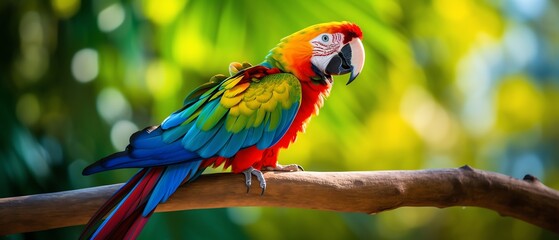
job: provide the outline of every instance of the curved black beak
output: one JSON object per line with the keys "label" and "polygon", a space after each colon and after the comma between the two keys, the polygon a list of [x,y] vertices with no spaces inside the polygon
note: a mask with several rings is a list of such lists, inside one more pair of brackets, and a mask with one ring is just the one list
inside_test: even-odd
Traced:
{"label": "curved black beak", "polygon": [[340,75],[348,73],[351,73],[350,77],[346,85],[350,84],[359,74],[363,68],[365,55],[363,46],[361,41],[359,38],[355,38],[343,46],[340,52],[331,59],[326,68],[325,72],[330,75]]}

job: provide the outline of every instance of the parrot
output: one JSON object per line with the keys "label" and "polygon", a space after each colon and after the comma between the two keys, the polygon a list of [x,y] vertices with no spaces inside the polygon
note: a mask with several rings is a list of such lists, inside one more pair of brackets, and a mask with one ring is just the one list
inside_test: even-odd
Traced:
{"label": "parrot", "polygon": [[365,54],[360,27],[352,22],[343,21],[316,24],[305,28],[284,38],[268,52],[262,63],[256,65],[233,63],[229,66],[230,76],[216,75],[187,95],[181,108],[171,114],[158,125],[145,128],[132,134],[126,149],[103,158],[85,168],[82,174],[87,175],[122,168],[139,168],[138,172],[108,199],[91,218],[83,230],[80,239],[136,239],[159,203],[166,202],[179,186],[194,181],[208,167],[219,167],[230,168],[233,173],[244,174],[247,193],[250,188],[252,176],[256,176],[263,195],[267,184],[261,171],[297,171],[303,169],[295,164],[285,165],[277,164],[278,150],[287,148],[305,128],[311,117],[318,114],[333,85],[333,75],[349,74],[348,85],[360,74],[364,66]]}

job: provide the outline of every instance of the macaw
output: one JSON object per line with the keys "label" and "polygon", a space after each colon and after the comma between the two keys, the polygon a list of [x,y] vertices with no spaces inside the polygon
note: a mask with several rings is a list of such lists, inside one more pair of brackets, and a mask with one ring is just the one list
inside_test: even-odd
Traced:
{"label": "macaw", "polygon": [[142,168],[109,199],[90,220],[80,238],[101,239],[133,239],[137,237],[158,204],[166,201],[180,185],[195,180],[207,167],[230,166],[233,173],[244,173],[248,192],[251,184],[251,175],[256,176],[263,194],[266,187],[266,182],[260,170],[297,171],[298,165],[277,165],[278,151],[295,141],[297,134],[303,131],[311,116],[317,114],[333,85],[332,75],[350,74],[348,84],[356,78],[363,68],[365,55],[362,43],[362,32],[356,24],[348,22],[331,22],[310,26],[282,39],[278,45],[272,49],[261,64],[255,65],[233,63],[230,67],[230,76],[217,75],[185,97],[183,107],[171,114],[159,125],[146,128],[133,134],[126,149],[108,156],[85,168],[83,174],[88,175],[104,171],[122,168]]}

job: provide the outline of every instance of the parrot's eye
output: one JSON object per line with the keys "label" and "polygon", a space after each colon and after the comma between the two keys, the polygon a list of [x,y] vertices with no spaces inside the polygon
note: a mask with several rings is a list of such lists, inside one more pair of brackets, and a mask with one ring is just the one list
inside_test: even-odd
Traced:
{"label": "parrot's eye", "polygon": [[329,40],[329,36],[325,34],[324,35],[323,34],[321,38],[323,42],[328,42]]}

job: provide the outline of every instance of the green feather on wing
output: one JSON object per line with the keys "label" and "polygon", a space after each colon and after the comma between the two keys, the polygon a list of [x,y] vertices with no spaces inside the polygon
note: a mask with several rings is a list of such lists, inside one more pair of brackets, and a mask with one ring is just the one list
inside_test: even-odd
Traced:
{"label": "green feather on wing", "polygon": [[[185,107],[171,116],[178,117],[174,119],[170,119],[168,125],[165,121],[162,126],[165,130],[163,136],[166,141],[177,141],[180,137],[184,147],[188,150],[197,152],[203,157],[212,157],[217,155],[225,157],[232,157],[239,149],[255,145],[261,149],[268,148],[277,142],[285,133],[295,117],[301,102],[301,86],[299,80],[289,73],[276,73],[258,79],[245,76],[242,69],[231,77],[203,85],[185,99]],[[178,120],[183,123],[177,124]]]}

